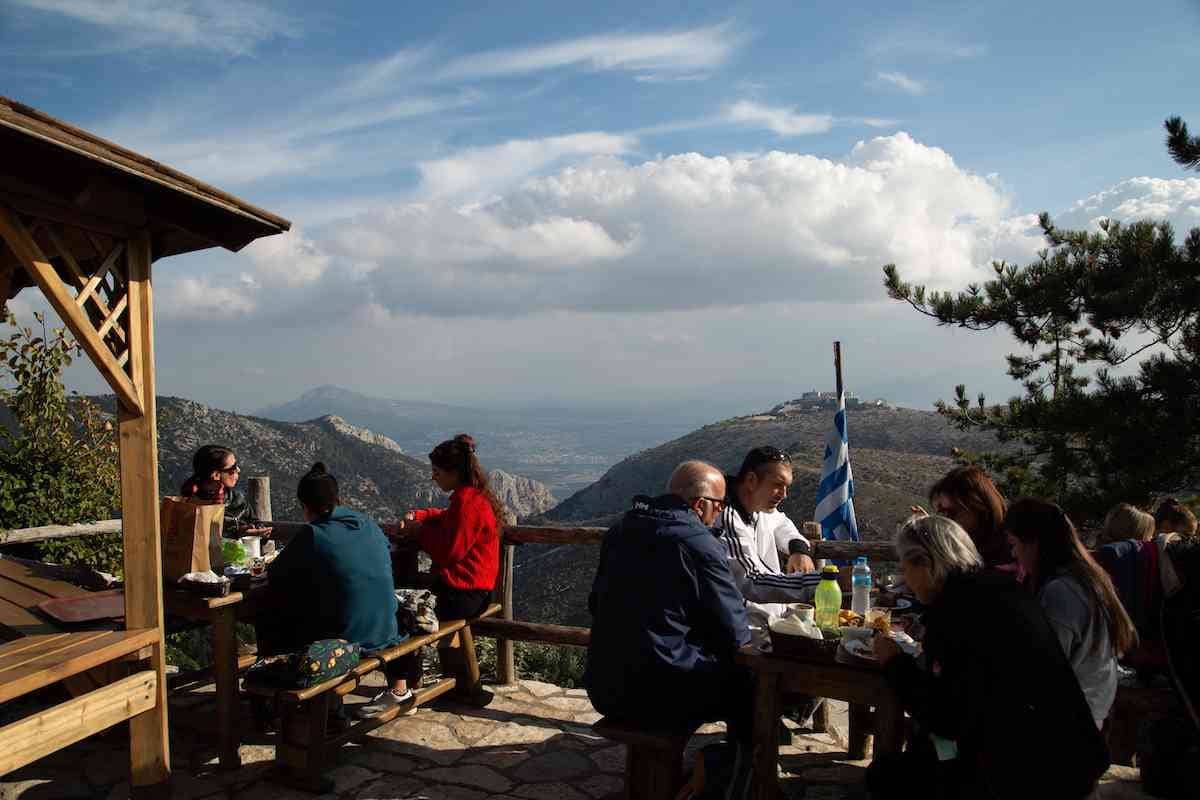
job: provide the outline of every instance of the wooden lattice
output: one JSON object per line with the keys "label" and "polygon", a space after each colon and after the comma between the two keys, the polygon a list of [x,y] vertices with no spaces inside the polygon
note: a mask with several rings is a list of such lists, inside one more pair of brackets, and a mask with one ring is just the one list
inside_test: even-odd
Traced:
{"label": "wooden lattice", "polygon": [[141,361],[135,351],[137,338],[130,330],[130,244],[118,238],[85,230],[60,222],[20,214],[0,204],[0,235],[21,264],[29,273],[67,326],[98,367],[122,402],[132,411],[141,412]]}

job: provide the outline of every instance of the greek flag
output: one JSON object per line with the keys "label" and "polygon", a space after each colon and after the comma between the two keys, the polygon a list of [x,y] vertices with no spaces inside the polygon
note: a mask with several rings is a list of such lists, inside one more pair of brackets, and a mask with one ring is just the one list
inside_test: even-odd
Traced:
{"label": "greek flag", "polygon": [[814,519],[821,524],[823,538],[827,540],[847,540],[858,541],[859,537],[853,504],[854,487],[849,457],[845,402],[843,394],[838,400],[838,407],[834,420],[834,426],[826,441],[821,479],[817,492],[817,505]]}

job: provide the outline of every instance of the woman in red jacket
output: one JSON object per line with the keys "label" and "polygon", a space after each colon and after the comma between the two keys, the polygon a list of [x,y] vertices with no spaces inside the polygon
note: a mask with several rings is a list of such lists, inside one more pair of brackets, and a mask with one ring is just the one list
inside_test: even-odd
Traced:
{"label": "woman in red jacket", "polygon": [[[487,474],[475,454],[475,440],[467,434],[460,434],[453,439],[442,442],[429,453],[433,480],[442,490],[452,493],[448,507],[410,510],[401,522],[383,527],[392,536],[412,535],[431,558],[438,620],[470,619],[482,613],[489,603],[499,572],[499,541],[498,520],[505,519],[504,507],[490,488]],[[392,687],[359,708],[359,716],[376,716],[394,705],[407,703],[413,698],[407,684],[416,659],[398,659],[389,665],[388,675]],[[448,651],[442,649],[443,660]]]}

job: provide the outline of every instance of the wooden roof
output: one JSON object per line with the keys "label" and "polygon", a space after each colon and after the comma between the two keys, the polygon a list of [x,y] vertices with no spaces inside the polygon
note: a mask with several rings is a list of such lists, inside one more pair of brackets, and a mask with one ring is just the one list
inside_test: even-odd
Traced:
{"label": "wooden roof", "polygon": [[153,259],[219,246],[235,252],[257,238],[289,230],[291,222],[178,171],[20,103],[0,96],[0,200],[23,213],[56,220],[93,232],[122,237],[146,228],[151,232]]}

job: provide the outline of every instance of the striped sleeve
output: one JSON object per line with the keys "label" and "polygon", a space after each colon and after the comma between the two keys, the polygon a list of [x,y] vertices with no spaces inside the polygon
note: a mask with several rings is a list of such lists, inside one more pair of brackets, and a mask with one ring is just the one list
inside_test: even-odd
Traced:
{"label": "striped sleeve", "polygon": [[[723,519],[722,534],[729,551],[734,574],[745,599],[752,602],[767,603],[784,603],[805,601],[811,599],[820,580],[819,573],[798,574],[785,574],[768,569],[757,556],[753,541],[748,542],[739,534],[738,527],[731,517]],[[727,509],[726,515],[737,513],[731,509]]]}

